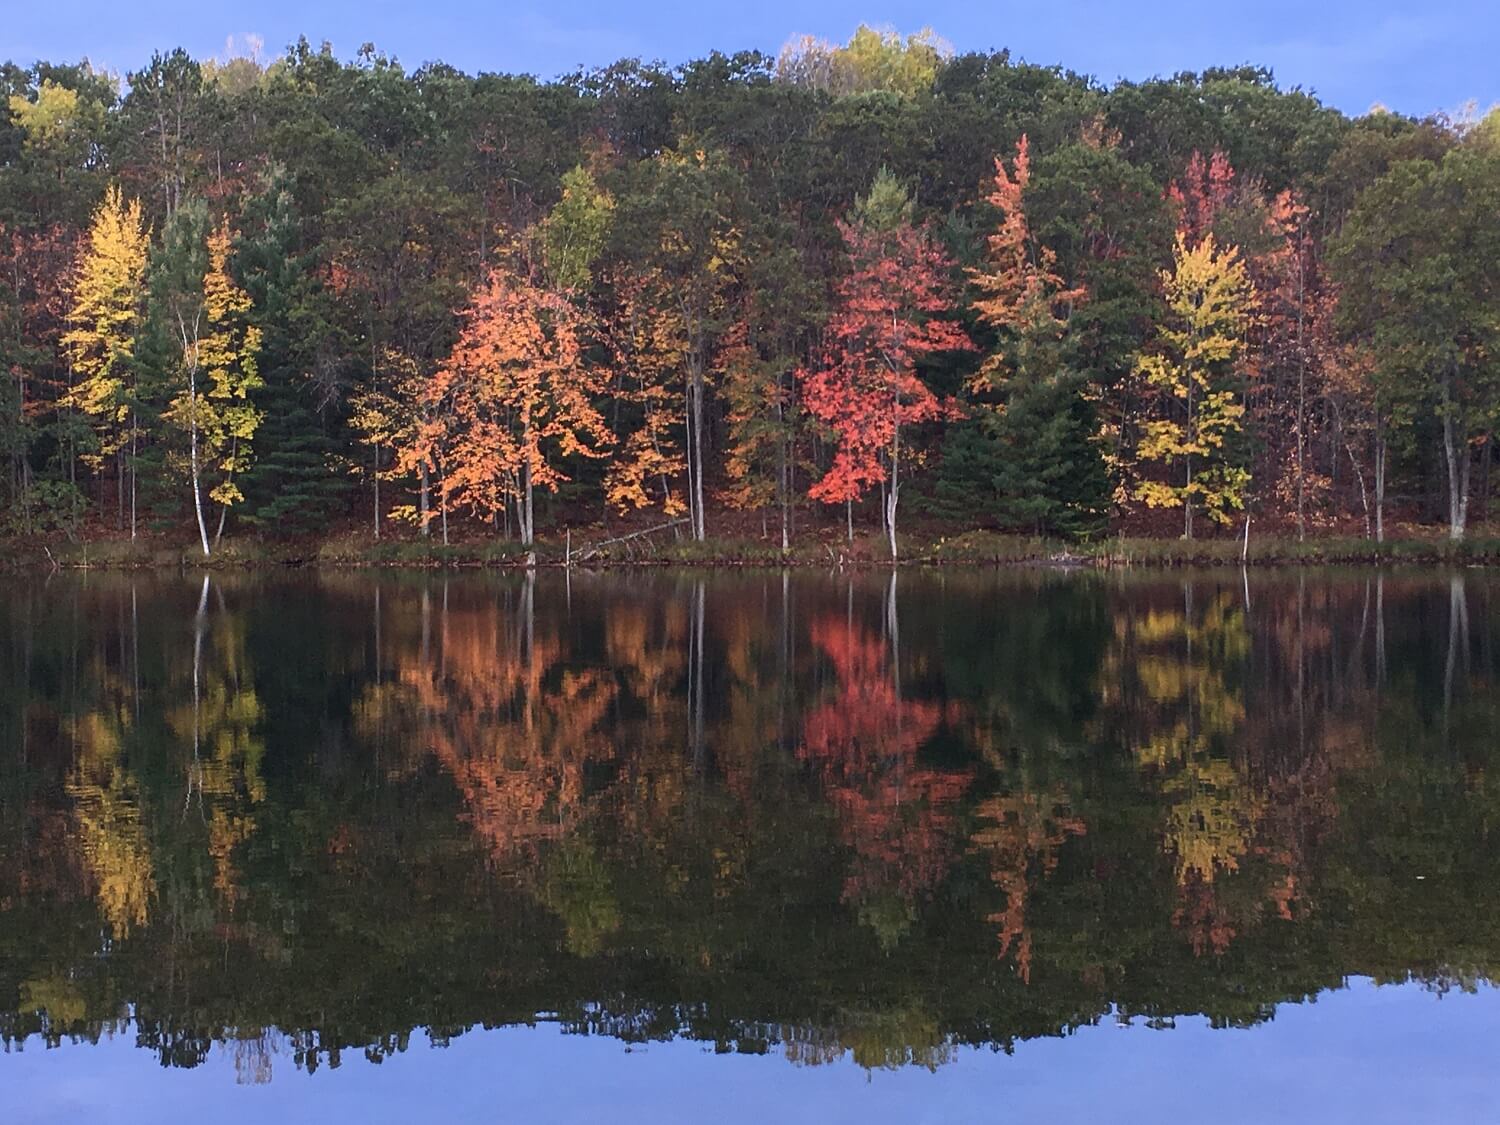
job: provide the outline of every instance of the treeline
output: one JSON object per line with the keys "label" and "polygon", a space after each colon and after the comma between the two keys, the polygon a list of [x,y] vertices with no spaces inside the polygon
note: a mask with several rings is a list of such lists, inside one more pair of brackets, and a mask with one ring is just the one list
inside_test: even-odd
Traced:
{"label": "treeline", "polygon": [[0,67],[8,111],[0,117],[0,437],[8,533],[193,531],[208,554],[229,528],[288,535],[361,519],[377,537],[396,523],[448,538],[451,521],[532,544],[539,521],[679,520],[700,540],[732,509],[787,544],[801,521],[878,522],[894,556],[901,497],[914,489],[924,512],[956,524],[1087,538],[1111,529],[1189,535],[1252,518],[1299,535],[1329,527],[1384,538],[1387,519],[1444,523],[1455,540],[1488,508],[1500,379],[1500,117],[1416,120],[1379,109],[1354,120],[1252,67],[1105,86],[1071,72],[860,29],[846,46],[796,40],[776,60],[751,51],[668,67],[631,60],[549,82],[427,65],[411,72],[367,45],[350,64],[300,41],[279,58],[197,62],[179,49],[121,80],[81,64]]}

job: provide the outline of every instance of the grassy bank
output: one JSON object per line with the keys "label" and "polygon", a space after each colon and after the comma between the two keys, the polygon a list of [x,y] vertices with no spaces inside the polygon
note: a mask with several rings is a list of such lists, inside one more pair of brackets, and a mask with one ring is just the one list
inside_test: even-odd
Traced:
{"label": "grassy bank", "polygon": [[[207,560],[195,544],[150,540],[101,539],[84,542],[33,539],[0,541],[0,569],[16,572],[61,569],[246,569],[307,566],[338,568],[456,568],[572,565],[591,568],[638,566],[747,567],[885,566],[889,561],[884,539],[874,534],[856,535],[853,542],[830,533],[801,535],[785,553],[777,542],[756,537],[710,539],[698,544],[668,530],[610,538],[602,535],[541,539],[530,553],[513,540],[473,540],[446,545],[419,537],[374,539],[367,535],[347,534],[312,540],[241,539],[226,543]],[[912,533],[901,538],[903,565],[1066,565],[1111,568],[1158,568],[1239,565],[1248,565],[1500,564],[1500,537],[1480,534],[1456,544],[1439,537],[1395,539],[1378,544],[1364,538],[1252,539],[1247,550],[1239,539],[1180,540],[1118,537],[1089,543],[1072,543],[978,531],[952,535]]]}

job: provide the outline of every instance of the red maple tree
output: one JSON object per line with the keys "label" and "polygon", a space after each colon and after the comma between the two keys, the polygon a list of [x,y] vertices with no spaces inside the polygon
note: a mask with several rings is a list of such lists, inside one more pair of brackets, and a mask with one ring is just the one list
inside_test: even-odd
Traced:
{"label": "red maple tree", "polygon": [[856,501],[872,484],[886,484],[884,522],[893,560],[896,556],[896,516],[900,484],[901,428],[940,417],[949,410],[917,374],[917,363],[940,352],[971,349],[972,343],[963,328],[949,319],[955,308],[950,259],[925,230],[904,218],[888,227],[867,221],[838,224],[847,249],[850,270],[837,287],[836,310],[827,327],[823,352],[815,367],[798,371],[808,412],[833,430],[837,445],[831,468],[809,491],[810,497],[830,503]]}

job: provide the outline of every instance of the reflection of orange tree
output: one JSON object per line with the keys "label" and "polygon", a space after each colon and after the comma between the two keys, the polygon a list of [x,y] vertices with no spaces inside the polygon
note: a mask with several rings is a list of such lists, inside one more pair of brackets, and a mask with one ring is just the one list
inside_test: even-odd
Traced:
{"label": "reflection of orange tree", "polygon": [[861,914],[887,945],[899,938],[912,918],[912,901],[936,888],[955,857],[954,804],[973,780],[970,772],[937,770],[917,765],[918,752],[949,716],[946,706],[934,702],[902,699],[894,677],[893,657],[885,641],[837,617],[817,619],[810,628],[811,640],[825,652],[837,677],[836,691],[805,718],[801,755],[817,765],[838,814],[841,839],[854,850],[854,866],[845,879],[843,898],[860,904]]}
{"label": "reflection of orange tree", "polygon": [[613,756],[613,744],[599,729],[614,697],[614,679],[600,669],[570,668],[562,661],[562,646],[556,634],[535,637],[528,625],[508,629],[498,606],[445,611],[440,618],[440,655],[403,654],[399,674],[418,708],[424,745],[448,769],[464,798],[470,822],[498,858],[522,846],[561,835],[582,802],[586,764]]}
{"label": "reflection of orange tree", "polygon": [[495,648],[495,611],[452,615],[443,626],[444,671],[408,664],[401,673],[414,687],[427,716],[428,745],[458,781],[471,821],[498,856],[521,843],[559,835],[582,798],[584,763],[612,755],[612,744],[597,730],[613,696],[613,682],[598,670],[561,668],[561,646],[554,635],[506,650]]}
{"label": "reflection of orange tree", "polygon": [[1032,934],[1026,922],[1033,867],[1040,866],[1040,878],[1051,874],[1058,862],[1058,850],[1069,837],[1085,835],[1086,825],[1082,818],[1071,814],[1065,794],[1056,789],[1043,794],[1026,792],[993,796],[980,803],[975,813],[984,824],[970,836],[971,848],[989,856],[991,881],[1005,894],[1005,908],[985,919],[998,926],[999,956],[1005,958],[1014,944],[1016,969],[1024,982],[1030,982],[1032,959]]}

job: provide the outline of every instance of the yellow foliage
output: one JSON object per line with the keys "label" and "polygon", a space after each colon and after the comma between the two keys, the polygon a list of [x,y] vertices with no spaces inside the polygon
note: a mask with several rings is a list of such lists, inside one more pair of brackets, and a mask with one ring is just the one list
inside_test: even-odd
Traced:
{"label": "yellow foliage", "polygon": [[98,457],[111,455],[122,446],[131,409],[128,391],[149,240],[138,199],[125,202],[118,186],[111,186],[93,218],[87,242],[77,267],[68,319],[70,327],[62,339],[63,348],[79,381],[70,389],[63,402],[92,419],[101,437]]}
{"label": "yellow foliage", "polygon": [[1164,398],[1164,417],[1145,423],[1136,452],[1138,459],[1181,471],[1180,481],[1150,480],[1139,484],[1135,495],[1150,507],[1187,507],[1187,534],[1191,534],[1191,510],[1199,503],[1215,521],[1228,523],[1230,510],[1242,509],[1250,474],[1226,455],[1226,442],[1241,431],[1245,407],[1232,383],[1239,376],[1254,305],[1254,290],[1243,262],[1235,248],[1220,249],[1210,234],[1191,247],[1180,233],[1176,243],[1173,269],[1161,275],[1172,319],[1159,328],[1158,351],[1139,356],[1135,372]]}

